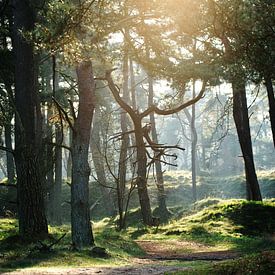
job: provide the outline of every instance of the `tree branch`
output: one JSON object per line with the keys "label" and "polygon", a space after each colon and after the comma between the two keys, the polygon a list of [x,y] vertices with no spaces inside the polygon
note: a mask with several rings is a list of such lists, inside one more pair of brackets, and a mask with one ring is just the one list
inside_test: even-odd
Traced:
{"label": "tree branch", "polygon": [[204,80],[203,81],[202,87],[198,95],[194,98],[186,102],[175,108],[166,110],[159,109],[158,107],[154,105],[149,107],[149,108],[139,115],[142,117],[142,118],[147,116],[151,113],[154,112],[159,115],[170,115],[178,112],[189,106],[194,104],[201,99],[204,95],[204,94],[206,87],[207,82],[208,81]]}
{"label": "tree branch", "polygon": [[1,146],[0,144],[0,150],[8,152],[12,154],[14,154],[14,150],[6,147],[5,146]]}
{"label": "tree branch", "polygon": [[17,188],[17,185],[15,184],[10,184],[0,183],[0,186],[5,187],[12,187]]}
{"label": "tree branch", "polygon": [[75,132],[74,126],[73,125],[68,115],[68,114],[59,103],[53,96],[52,98],[58,109],[59,110],[62,112],[65,117],[65,118],[73,132]]}

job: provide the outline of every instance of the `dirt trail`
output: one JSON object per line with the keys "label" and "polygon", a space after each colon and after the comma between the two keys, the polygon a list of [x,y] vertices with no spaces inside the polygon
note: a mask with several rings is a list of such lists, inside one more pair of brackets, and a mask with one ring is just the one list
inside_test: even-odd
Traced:
{"label": "dirt trail", "polygon": [[155,241],[150,240],[146,241],[137,241],[137,244],[146,251],[147,255],[145,257],[133,259],[129,266],[113,268],[111,267],[94,267],[72,268],[47,268],[23,269],[6,273],[2,273],[2,275],[64,275],[62,274],[75,275],[97,274],[104,275],[148,275],[154,274],[154,275],[186,270],[190,268],[186,267],[182,267],[170,265],[168,267],[167,263],[172,260],[190,261],[197,260],[209,260],[211,261],[229,259],[238,257],[238,254],[228,251],[211,251],[211,247],[193,242],[181,241]]}
{"label": "dirt trail", "polygon": [[238,253],[226,250],[213,250],[213,248],[199,243],[187,241],[178,241],[174,240],[170,241],[155,241],[148,240],[144,241],[137,241],[138,245],[145,251],[147,252],[147,256],[144,258],[163,260],[183,260],[181,261],[204,260],[215,261],[228,259],[232,259],[238,257],[239,255]]}

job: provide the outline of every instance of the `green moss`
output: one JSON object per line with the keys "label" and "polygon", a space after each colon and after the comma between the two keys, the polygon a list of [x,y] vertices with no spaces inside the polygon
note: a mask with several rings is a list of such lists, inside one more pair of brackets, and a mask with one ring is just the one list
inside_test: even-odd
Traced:
{"label": "green moss", "polygon": [[221,275],[244,274],[262,275],[263,274],[268,275],[274,274],[275,270],[275,251],[262,252],[264,253],[255,254],[243,257],[239,259],[234,260],[230,260],[224,261],[220,263],[211,264],[207,264],[184,271],[173,273],[175,275],[183,275],[187,274],[192,275],[201,275],[205,274],[214,275]]}
{"label": "green moss", "polygon": [[64,239],[54,246],[51,251],[43,252],[39,251],[34,247],[39,246],[39,242],[27,243],[20,239],[16,225],[17,225],[16,221],[9,219],[1,219],[0,228],[1,235],[0,252],[0,267],[7,269],[15,269],[19,267],[42,267],[65,266],[70,266],[74,267],[85,266],[103,265],[107,266],[122,265],[127,264],[130,258],[144,255],[144,253],[126,232],[117,232],[114,226],[109,225],[110,219],[105,219],[93,225],[96,245],[106,248],[107,251],[110,257],[105,259],[92,257],[89,249],[80,252],[76,251],[72,251],[71,246],[70,226],[68,225],[49,227],[50,237],[42,242],[46,244],[51,244],[55,238],[56,240],[65,233],[67,233]]}

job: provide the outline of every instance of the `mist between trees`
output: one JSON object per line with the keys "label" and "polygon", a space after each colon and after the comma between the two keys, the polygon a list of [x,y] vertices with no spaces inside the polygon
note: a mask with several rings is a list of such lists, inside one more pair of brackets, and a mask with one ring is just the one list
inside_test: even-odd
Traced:
{"label": "mist between trees", "polygon": [[18,218],[20,236],[38,238],[48,235],[48,224],[71,222],[73,248],[81,249],[95,244],[90,220],[111,216],[116,218],[118,229],[126,229],[128,214],[135,208],[140,208],[138,219],[147,226],[156,226],[172,217],[174,207],[187,205],[200,199],[212,196],[224,198],[244,198],[257,201],[274,196],[274,184],[268,180],[274,175],[275,115],[274,83],[275,47],[275,7],[272,1],[207,0],[125,1],[60,1],[56,0],[38,1],[1,1],[0,44],[1,63],[0,68],[0,115],[1,146],[0,165],[1,187],[0,216],[10,215]]}

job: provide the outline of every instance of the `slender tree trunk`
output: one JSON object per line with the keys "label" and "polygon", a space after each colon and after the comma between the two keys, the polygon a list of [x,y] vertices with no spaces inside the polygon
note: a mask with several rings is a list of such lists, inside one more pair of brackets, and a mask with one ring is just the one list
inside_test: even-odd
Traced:
{"label": "slender tree trunk", "polygon": [[[15,184],[15,167],[13,155],[7,151],[6,156],[7,176],[9,185],[10,184]],[[16,213],[17,209],[16,210],[16,205],[14,202],[16,202],[17,198],[17,192],[16,188],[9,188],[8,191],[8,195],[9,201],[10,201],[13,203],[9,203],[8,208],[8,209],[14,213]],[[12,149],[12,135],[11,124],[7,124],[6,126],[5,124],[5,145],[7,148]]]}
{"label": "slender tree trunk", "polygon": [[101,123],[100,116],[100,108],[96,107],[93,121],[93,125],[91,135],[90,149],[91,148],[93,162],[95,169],[102,197],[102,205],[101,205],[106,211],[108,215],[113,215],[114,213],[113,204],[113,200],[109,191],[104,185],[108,185],[107,184],[103,159],[101,148],[100,135],[100,127]]}
{"label": "slender tree trunk", "polygon": [[[51,222],[56,225],[61,225],[62,223],[61,203],[62,183],[62,148],[58,146],[55,147],[54,166],[54,181],[51,189],[50,198],[50,203],[49,207],[51,208]],[[62,144],[62,136],[63,138],[62,130],[58,125],[55,130],[56,143],[58,144]]]}
{"label": "slender tree trunk", "polygon": [[246,179],[247,191],[247,199],[250,200],[261,201],[262,199],[260,190],[255,169],[252,146],[250,130],[247,102],[246,96],[245,83],[242,79],[237,78],[232,81],[233,95],[233,114],[236,127],[241,148],[244,160],[245,168]]}
{"label": "slender tree trunk", "polygon": [[[68,153],[67,162],[67,179],[70,179],[71,181],[72,175],[72,158],[70,150]],[[69,127],[68,129],[68,133],[67,131],[68,137],[68,144],[69,142],[68,146],[71,147],[72,143],[72,131]]]}
{"label": "slender tree trunk", "polygon": [[[55,157],[54,162],[55,174],[53,190],[52,206],[54,210],[53,213],[53,223],[57,225],[61,225],[62,223],[61,203],[62,183],[62,148],[61,146],[63,142],[63,130],[61,126],[57,124],[55,127],[55,136],[56,142],[58,146],[55,147]],[[59,76],[56,70],[56,58],[57,57],[53,56],[53,94],[54,98],[57,90],[58,92],[59,86]]]}
{"label": "slender tree trunk", "polygon": [[44,163],[44,166],[46,170],[46,189],[47,193],[46,200],[46,205],[48,216],[49,223],[53,222],[54,211],[55,211],[53,207],[52,206],[53,202],[52,204],[54,189],[54,147],[51,143],[53,142],[53,131],[52,126],[49,120],[52,115],[52,108],[51,103],[48,103],[48,111],[47,122],[46,129],[47,127],[46,146],[46,155]]}
{"label": "slender tree trunk", "polygon": [[75,121],[74,125],[72,145],[72,172],[71,195],[71,214],[72,240],[73,246],[77,249],[87,246],[92,246],[94,242],[90,220],[89,189],[89,184],[90,168],[88,162],[88,155],[91,127],[95,105],[95,85],[93,77],[92,64],[90,61],[83,61],[76,67],[79,93],[79,100],[78,115]]}
{"label": "slender tree trunk", "polygon": [[131,91],[131,99],[132,107],[135,111],[137,109],[136,94],[136,88],[135,77],[134,72],[133,61],[134,60],[130,59],[130,75]]}
{"label": "slender tree trunk", "polygon": [[147,188],[147,180],[146,176],[147,172],[147,162],[146,149],[145,144],[143,138],[143,131],[142,127],[141,120],[135,121],[134,120],[135,130],[135,135],[137,151],[137,185],[140,204],[143,221],[146,225],[153,225],[152,215],[150,201]]}
{"label": "slender tree trunk", "polygon": [[[13,155],[11,153],[7,152],[6,155],[7,171],[7,175],[9,184],[13,184],[15,181],[15,168]],[[10,149],[12,149],[12,133],[11,124],[9,123],[5,125],[5,146]]]}
{"label": "slender tree trunk", "polygon": [[[123,211],[123,210],[125,206],[125,200],[124,202],[125,196],[126,185],[127,177],[126,179],[127,169],[127,162],[128,153],[130,142],[129,135],[127,134],[123,134],[128,131],[127,122],[127,113],[122,108],[121,117],[121,123],[122,139],[120,152],[119,163],[119,191],[118,198],[120,201],[119,205],[120,203],[119,211]],[[129,75],[128,56],[128,52],[126,48],[125,50],[123,60],[123,97],[122,97],[125,102],[129,103],[129,92],[128,83]],[[120,212],[120,214],[122,218],[122,221],[120,218],[120,226],[121,228],[125,227],[125,225],[124,220]]]}
{"label": "slender tree trunk", "polygon": [[40,107],[36,92],[37,84],[37,69],[34,56],[33,45],[25,40],[20,32],[23,28],[24,31],[33,31],[35,20],[35,13],[33,5],[30,1],[25,1],[13,0],[14,20],[13,46],[16,60],[15,67],[15,99],[16,111],[15,152],[15,159],[17,175],[18,207],[19,231],[20,235],[25,238],[34,238],[44,236],[48,233],[47,222],[45,212],[43,189],[42,191],[41,158],[42,154],[41,145],[42,138],[41,133],[41,118]]}
{"label": "slender tree trunk", "polygon": [[[196,108],[194,103],[192,106],[192,111],[190,124],[191,128],[191,138],[192,142],[191,155],[192,175],[192,189],[193,201],[196,202],[197,200],[197,189],[196,185],[197,177],[197,140],[198,140],[196,128],[195,124],[196,116]],[[196,95],[195,86],[195,81],[193,81],[193,97],[194,99]]]}
{"label": "slender tree trunk", "polygon": [[[164,182],[162,169],[161,162],[157,160],[156,159],[155,164],[157,181],[158,199],[159,214],[160,214],[162,219],[167,219],[167,216],[169,216],[169,212],[166,205],[166,198],[164,186]],[[158,140],[156,126],[154,113],[150,113],[150,118],[152,137],[152,141],[157,144],[158,144]],[[153,81],[152,77],[148,74],[148,82],[149,86],[148,93],[149,91],[148,102],[148,107],[152,106],[154,104],[153,100],[154,96]]]}
{"label": "slender tree trunk", "polygon": [[275,102],[274,91],[272,83],[272,80],[270,76],[266,76],[265,79],[265,83],[267,91],[268,96],[269,108],[270,121],[271,125],[273,140],[274,148],[275,146]]}

